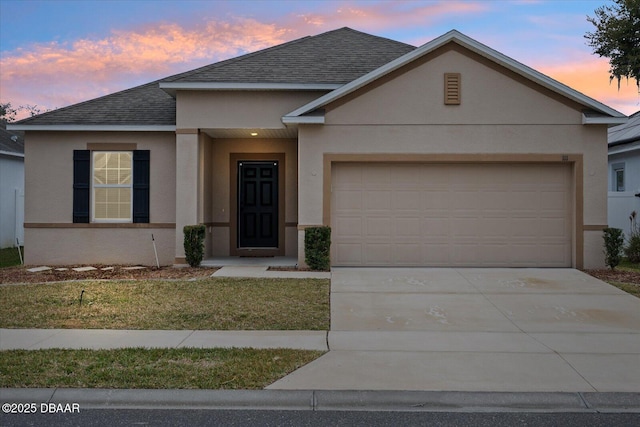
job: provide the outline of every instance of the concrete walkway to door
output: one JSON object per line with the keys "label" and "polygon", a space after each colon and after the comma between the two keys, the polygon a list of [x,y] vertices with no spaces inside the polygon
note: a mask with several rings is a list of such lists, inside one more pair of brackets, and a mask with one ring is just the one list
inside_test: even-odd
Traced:
{"label": "concrete walkway to door", "polygon": [[357,390],[423,390],[521,392],[640,392],[640,300],[586,274],[572,269],[335,268],[332,272],[332,288],[331,299],[332,323],[328,338],[330,352],[270,386],[271,389]]}

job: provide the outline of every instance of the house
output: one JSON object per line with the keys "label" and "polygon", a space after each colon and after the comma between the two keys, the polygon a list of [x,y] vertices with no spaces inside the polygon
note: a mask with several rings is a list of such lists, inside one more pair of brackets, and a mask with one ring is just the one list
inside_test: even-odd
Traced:
{"label": "house", "polygon": [[15,247],[18,242],[23,245],[24,235],[23,223],[24,219],[24,142],[23,133],[18,131],[7,131],[5,122],[0,120],[0,248]]}
{"label": "house", "polygon": [[627,123],[610,128],[608,134],[608,166],[609,170],[608,177],[608,222],[609,226],[622,229],[628,237],[630,226],[630,213],[636,211],[640,216],[640,110],[630,116]]}
{"label": "house", "polygon": [[119,263],[155,264],[150,236],[154,235],[161,264],[184,263],[182,226],[199,223],[206,224],[206,256],[295,256],[304,266],[304,234],[308,226],[331,225],[333,266],[469,266],[602,267],[602,229],[607,226],[606,155],[607,127],[627,120],[624,115],[460,33],[453,30],[418,48],[346,28],[300,39],[23,120],[11,128],[26,131],[26,264]]}

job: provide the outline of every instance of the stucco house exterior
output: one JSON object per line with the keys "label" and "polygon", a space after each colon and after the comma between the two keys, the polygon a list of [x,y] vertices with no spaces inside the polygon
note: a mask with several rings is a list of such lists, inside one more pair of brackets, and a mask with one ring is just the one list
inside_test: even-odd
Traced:
{"label": "stucco house exterior", "polygon": [[205,256],[296,256],[304,266],[304,234],[309,226],[332,226],[332,266],[466,266],[597,267],[603,265],[601,230],[607,226],[607,127],[627,120],[624,115],[460,33],[452,31],[418,47],[344,28],[303,38],[21,121],[12,127],[26,131],[26,264],[110,263],[155,264],[150,235],[154,233],[161,264],[184,263],[182,226],[201,223],[207,227]]}
{"label": "stucco house exterior", "polygon": [[640,216],[640,110],[630,116],[627,123],[609,128],[608,134],[608,165],[609,169],[608,216],[608,222],[611,227],[620,228],[628,235],[630,230],[630,224],[629,215],[635,210]]}
{"label": "stucco house exterior", "polygon": [[0,248],[15,247],[18,243],[23,244],[24,240],[24,230],[23,226],[24,218],[24,141],[22,132],[6,130],[6,124],[3,120],[0,124]]}

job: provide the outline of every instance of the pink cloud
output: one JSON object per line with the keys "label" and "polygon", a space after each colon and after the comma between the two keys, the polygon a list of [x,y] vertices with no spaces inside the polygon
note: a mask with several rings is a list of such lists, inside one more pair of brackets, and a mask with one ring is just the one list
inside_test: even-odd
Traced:
{"label": "pink cloud", "polygon": [[623,113],[628,115],[640,110],[640,95],[634,80],[627,81],[622,79],[619,90],[617,80],[610,81],[608,60],[584,54],[584,57],[576,57],[567,62],[556,64],[532,64],[536,69],[561,82]]}
{"label": "pink cloud", "polygon": [[385,29],[398,26],[397,23],[402,23],[402,27],[423,26],[430,24],[444,16],[452,14],[471,14],[485,11],[489,9],[487,5],[480,2],[462,1],[419,2],[409,1],[379,2],[373,5],[362,6],[355,2],[339,3],[336,9],[323,13],[314,13],[298,15],[300,24],[315,27],[319,29],[328,29],[349,26],[370,31]]}
{"label": "pink cloud", "polygon": [[239,19],[231,23],[211,21],[200,27],[187,29],[175,24],[165,23],[134,31],[114,30],[108,38],[95,40],[83,39],[70,43],[56,43],[36,44],[4,54],[0,62],[0,90],[3,102],[10,102],[14,105],[27,104],[38,104],[44,109],[55,108],[115,91],[209,63],[281,43],[291,38],[291,30],[274,24],[266,24],[248,19]]}

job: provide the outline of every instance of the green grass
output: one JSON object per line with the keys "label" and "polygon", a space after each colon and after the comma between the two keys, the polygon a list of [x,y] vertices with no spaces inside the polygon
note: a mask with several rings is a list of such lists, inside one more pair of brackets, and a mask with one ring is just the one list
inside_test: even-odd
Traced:
{"label": "green grass", "polygon": [[[640,285],[632,283],[620,282],[619,281],[607,280],[606,282],[636,297],[640,298]],[[635,264],[630,262],[626,259],[623,259],[619,265],[616,268],[617,271],[626,272],[640,272],[640,264]]]}
{"label": "green grass", "polygon": [[626,259],[624,259],[616,268],[616,269],[620,269],[622,271],[640,271],[640,264],[635,264],[630,262]]}
{"label": "green grass", "polygon": [[[267,279],[209,278],[195,281],[94,281],[15,285],[2,285],[0,295],[0,327],[7,328],[151,329],[238,330],[328,330],[330,323],[329,298],[330,283],[328,279]],[[83,290],[82,306],[79,300]]]}
{"label": "green grass", "polygon": [[636,297],[640,298],[640,286],[636,285],[632,283],[628,283],[613,281],[607,281],[610,285],[614,286]]}
{"label": "green grass", "polygon": [[[21,264],[20,259],[17,248],[13,247],[14,248],[8,248],[0,249],[0,268],[16,266]],[[24,256],[24,249],[25,248],[21,247],[21,252]]]}
{"label": "green grass", "polygon": [[261,389],[320,356],[324,352],[283,349],[152,349],[133,348],[113,350],[12,350],[0,352],[0,388],[44,388],[65,387],[69,388],[146,389]]}

